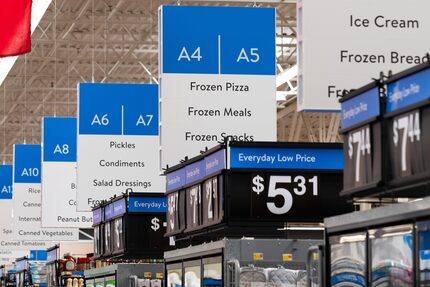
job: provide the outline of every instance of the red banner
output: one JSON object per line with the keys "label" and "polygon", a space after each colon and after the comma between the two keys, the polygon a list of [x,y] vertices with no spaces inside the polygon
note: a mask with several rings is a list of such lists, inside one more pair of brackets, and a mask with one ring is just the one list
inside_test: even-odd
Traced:
{"label": "red banner", "polygon": [[31,51],[31,10],[32,0],[0,0],[0,57],[12,56],[27,53]]}

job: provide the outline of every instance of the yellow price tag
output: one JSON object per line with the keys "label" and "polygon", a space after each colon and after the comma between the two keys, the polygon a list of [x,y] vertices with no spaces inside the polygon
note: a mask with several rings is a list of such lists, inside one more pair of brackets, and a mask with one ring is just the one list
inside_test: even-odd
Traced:
{"label": "yellow price tag", "polygon": [[319,253],[313,253],[313,259],[314,261],[318,261],[319,259]]}
{"label": "yellow price tag", "polygon": [[156,273],[156,278],[159,279],[163,279],[164,278],[164,274],[162,273]]}
{"label": "yellow price tag", "polygon": [[282,254],[282,259],[284,262],[288,261],[292,261],[293,259],[293,255],[291,254]]}
{"label": "yellow price tag", "polygon": [[264,254],[262,253],[254,253],[253,256],[254,261],[259,261],[264,260]]}
{"label": "yellow price tag", "polygon": [[151,278],[152,277],[152,273],[150,272],[145,272],[144,274],[144,278]]}

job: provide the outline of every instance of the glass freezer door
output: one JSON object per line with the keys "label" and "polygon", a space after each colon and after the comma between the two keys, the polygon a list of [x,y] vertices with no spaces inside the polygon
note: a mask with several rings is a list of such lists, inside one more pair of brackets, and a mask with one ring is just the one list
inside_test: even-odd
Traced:
{"label": "glass freezer door", "polygon": [[324,272],[323,271],[324,261],[323,250],[323,246],[319,245],[317,246],[313,246],[309,248],[307,261],[308,287],[320,287],[324,286],[323,283],[323,276]]}
{"label": "glass freezer door", "polygon": [[430,287],[430,221],[417,222],[418,240],[418,245],[419,251],[418,262],[419,282],[418,286],[423,287]]}

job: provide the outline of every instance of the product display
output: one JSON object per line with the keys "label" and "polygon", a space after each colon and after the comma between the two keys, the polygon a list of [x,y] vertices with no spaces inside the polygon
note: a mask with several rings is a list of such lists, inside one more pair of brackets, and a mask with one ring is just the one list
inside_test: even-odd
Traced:
{"label": "product display", "polygon": [[[2,0],[0,11],[0,35],[6,34],[6,46],[24,33],[33,41],[25,56],[0,57],[1,148],[0,183],[0,287],[394,287],[430,287],[430,135],[430,60],[429,21],[430,0],[367,0],[293,0],[135,1]],[[13,2],[27,2],[29,16],[24,26],[10,21],[22,5]]]}

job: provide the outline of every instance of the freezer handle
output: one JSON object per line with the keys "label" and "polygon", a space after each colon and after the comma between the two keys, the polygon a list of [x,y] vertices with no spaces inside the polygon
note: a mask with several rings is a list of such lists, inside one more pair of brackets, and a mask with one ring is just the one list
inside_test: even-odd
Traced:
{"label": "freezer handle", "polygon": [[226,286],[229,287],[237,287],[239,286],[240,270],[240,265],[238,260],[234,259],[227,261],[227,271]]}
{"label": "freezer handle", "polygon": [[323,245],[315,245],[317,246],[312,246],[308,249],[307,262],[306,266],[307,270],[307,287],[324,287],[324,282],[323,278],[324,270],[324,249]]}

